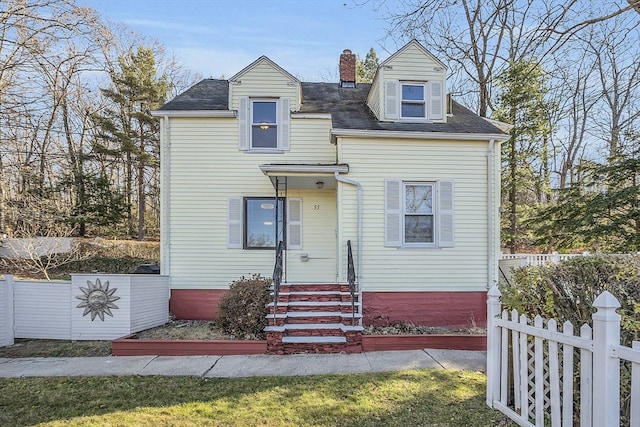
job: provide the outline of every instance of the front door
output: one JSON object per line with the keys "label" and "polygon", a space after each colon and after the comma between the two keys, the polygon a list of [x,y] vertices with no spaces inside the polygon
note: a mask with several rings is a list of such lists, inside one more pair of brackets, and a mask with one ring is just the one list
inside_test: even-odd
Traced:
{"label": "front door", "polygon": [[295,282],[335,283],[337,279],[336,252],[336,196],[335,189],[290,189],[287,194],[289,198],[301,200],[301,210],[302,244],[300,249],[288,249],[286,255],[286,281]]}

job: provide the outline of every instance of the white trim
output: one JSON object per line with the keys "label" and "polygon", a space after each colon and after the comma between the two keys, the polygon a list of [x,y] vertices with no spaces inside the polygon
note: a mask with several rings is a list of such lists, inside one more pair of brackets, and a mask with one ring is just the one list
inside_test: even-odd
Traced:
{"label": "white trim", "polygon": [[286,77],[290,79],[294,85],[299,85],[300,81],[294,76],[276,63],[269,58],[267,56],[263,55],[237,73],[228,80],[231,82],[236,82],[239,84],[242,82],[237,80],[251,70],[256,67],[261,63],[265,62],[278,71]]}
{"label": "white trim", "polygon": [[232,110],[155,110],[151,111],[151,115],[155,117],[195,117],[200,118],[200,117],[223,118],[232,118],[236,117],[236,112]]}
{"label": "white trim", "polygon": [[279,165],[265,164],[259,166],[260,170],[266,175],[273,173],[278,173],[282,172],[291,173],[329,173],[333,174],[337,172],[340,173],[348,173],[349,169],[349,165]]}
{"label": "white trim", "polygon": [[421,50],[424,54],[443,68],[443,71],[447,71],[448,67],[434,55],[430,52],[420,43],[416,39],[412,39],[412,40],[398,50],[386,59],[380,64],[378,69],[382,68],[386,66],[411,46],[414,46]]}
{"label": "white trim", "polygon": [[291,113],[291,119],[322,119],[331,120],[332,118],[331,114],[329,113]]}
{"label": "white trim", "polygon": [[509,139],[509,135],[499,134],[463,133],[435,132],[415,132],[401,131],[346,129],[332,128],[331,133],[332,137],[356,137],[379,138],[414,139],[427,139],[450,140],[474,140],[483,141],[494,140],[499,143]]}

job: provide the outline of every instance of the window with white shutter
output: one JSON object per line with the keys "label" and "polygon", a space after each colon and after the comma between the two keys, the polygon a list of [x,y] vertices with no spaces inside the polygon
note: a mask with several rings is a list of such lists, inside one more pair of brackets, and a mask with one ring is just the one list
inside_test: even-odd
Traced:
{"label": "window with white shutter", "polygon": [[454,182],[449,180],[442,180],[434,182],[404,181],[397,179],[385,179],[385,246],[390,247],[419,248],[437,247],[442,248],[454,246]]}
{"label": "window with white shutter", "polygon": [[246,151],[281,152],[290,150],[290,98],[277,99],[269,98],[261,99],[257,98],[241,97],[238,101],[238,125],[239,151]]}
{"label": "window with white shutter", "polygon": [[439,80],[429,81],[408,81],[386,80],[384,83],[384,119],[389,120],[411,121],[415,122],[437,120],[442,120],[444,117],[444,82]]}
{"label": "window with white shutter", "polygon": [[228,200],[228,225],[227,248],[243,248],[243,197],[230,197]]}
{"label": "window with white shutter", "polygon": [[398,179],[385,179],[385,246],[392,247],[398,247],[402,245],[402,231],[402,214],[401,210],[402,196],[402,181]]}
{"label": "window with white shutter", "polygon": [[442,93],[443,89],[443,83],[439,81],[433,81],[429,83],[430,92],[430,99],[429,118],[432,120],[439,120],[443,119],[443,98],[444,98]]}
{"label": "window with white shutter", "polygon": [[[302,249],[302,199],[292,198],[280,198],[277,204],[274,197],[228,197],[227,248],[259,249],[274,249],[278,241],[286,241],[288,249]],[[286,217],[286,236],[284,228],[285,219]]]}
{"label": "window with white shutter", "polygon": [[302,249],[302,200],[294,198],[287,198],[287,216],[286,220],[287,224],[287,234],[286,236],[287,242],[286,249]]}

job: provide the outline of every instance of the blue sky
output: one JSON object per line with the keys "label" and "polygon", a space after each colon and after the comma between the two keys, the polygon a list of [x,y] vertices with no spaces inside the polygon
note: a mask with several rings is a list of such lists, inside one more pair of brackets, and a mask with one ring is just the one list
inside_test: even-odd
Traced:
{"label": "blue sky", "polygon": [[386,35],[384,18],[386,5],[384,0],[356,1],[363,4],[359,6],[351,0],[98,0],[84,0],[86,5],[95,9],[106,19],[125,24],[137,32],[156,38],[177,56],[180,61],[193,71],[201,73],[203,77],[230,77],[262,55],[267,56],[291,73],[304,81],[324,81],[337,79],[337,66],[339,55],[346,47],[363,57],[372,46],[382,60],[399,48]]}

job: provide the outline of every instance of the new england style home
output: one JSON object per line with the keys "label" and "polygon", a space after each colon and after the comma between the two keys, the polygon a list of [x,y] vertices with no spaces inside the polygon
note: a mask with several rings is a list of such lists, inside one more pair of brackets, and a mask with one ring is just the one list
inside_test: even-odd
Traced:
{"label": "new england style home", "polygon": [[170,310],[179,318],[210,319],[216,316],[217,302],[233,280],[256,273],[272,276],[277,242],[283,241],[282,284],[346,284],[348,240],[352,248],[358,301],[357,324],[387,324],[405,322],[435,326],[466,327],[486,324],[486,290],[497,281],[499,246],[500,143],[509,137],[499,125],[479,116],[447,97],[446,66],[414,39],[381,63],[372,84],[355,84],[355,55],[346,49],[339,57],[340,82],[302,82],[264,55],[227,80],[204,79],[154,112],[161,122],[162,219],[161,238],[161,269],[171,280]]}

